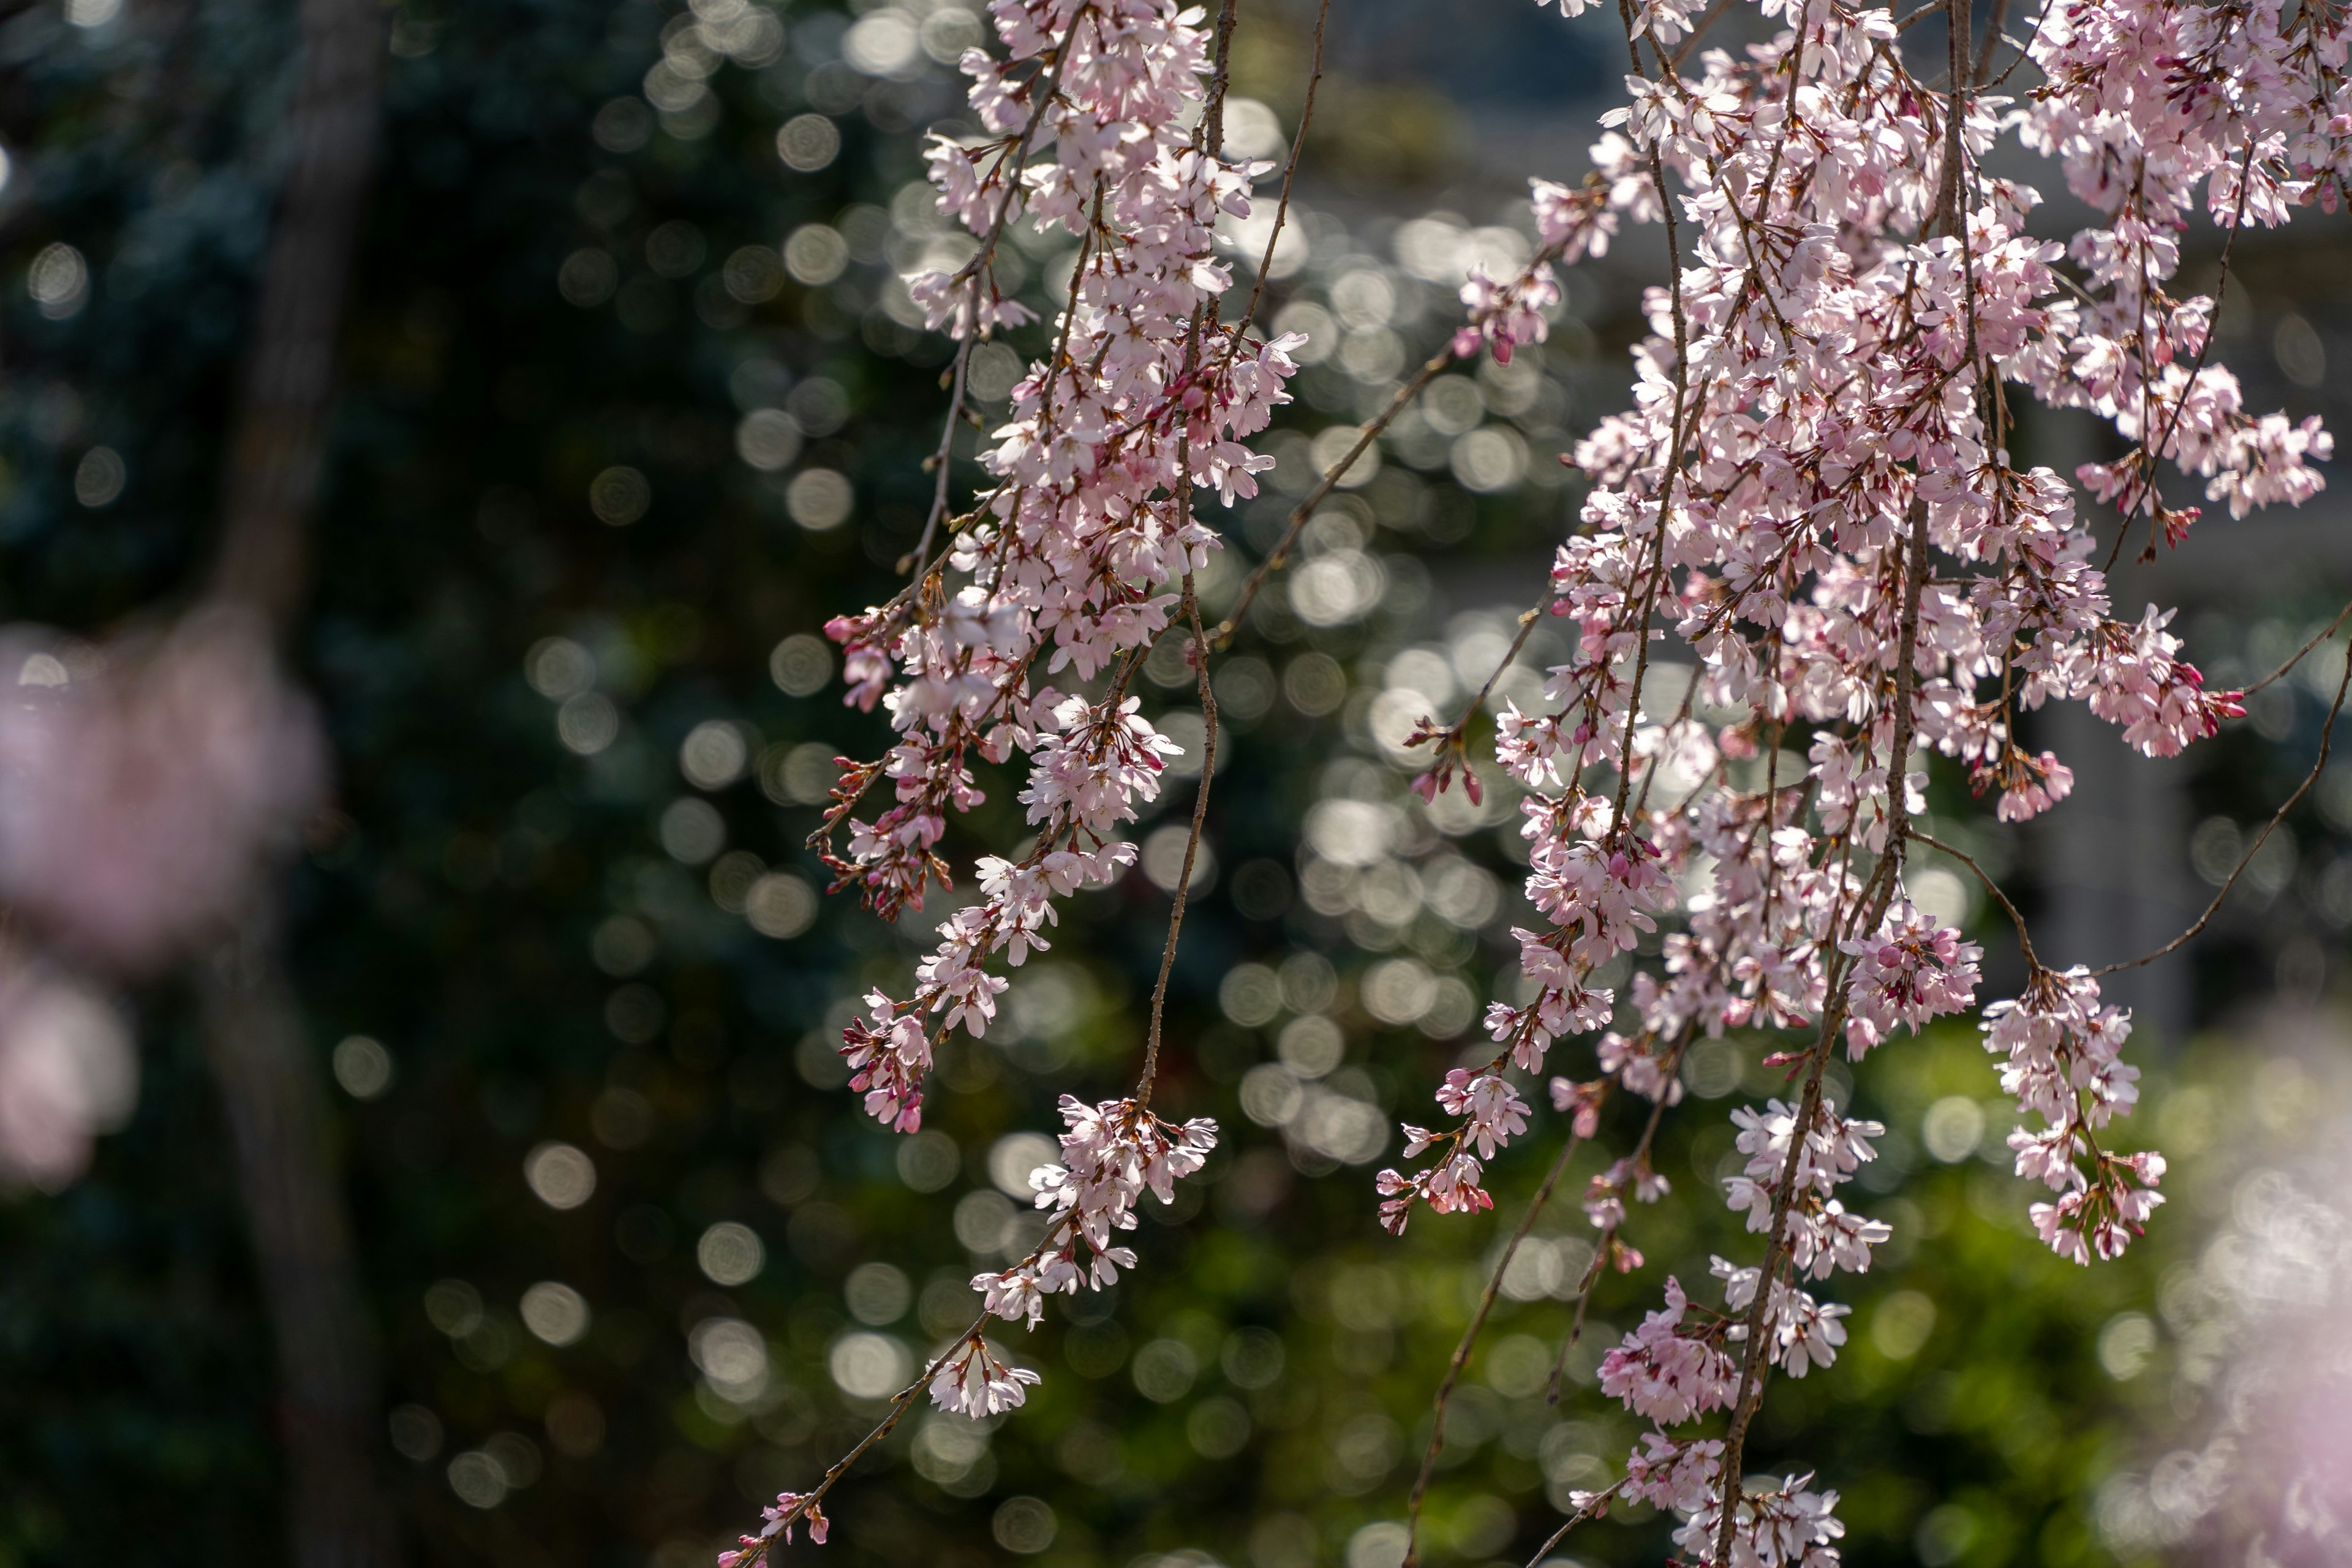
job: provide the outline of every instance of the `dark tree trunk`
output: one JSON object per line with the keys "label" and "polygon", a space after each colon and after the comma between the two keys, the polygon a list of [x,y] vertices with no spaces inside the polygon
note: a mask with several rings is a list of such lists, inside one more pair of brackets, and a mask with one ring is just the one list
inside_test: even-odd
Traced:
{"label": "dark tree trunk", "polygon": [[278,1402],[290,1561],[299,1568],[387,1568],[398,1560],[396,1540],[377,1479],[380,1396],[373,1341],[331,1145],[326,1090],[283,964],[273,921],[258,914],[205,965],[201,982],[208,1049],[224,1100],[263,1290],[273,1320],[281,1386]]}
{"label": "dark tree trunk", "polygon": [[279,199],[223,489],[223,536],[214,587],[219,597],[250,605],[284,630],[305,588],[306,528],[317,491],[331,417],[342,304],[373,163],[380,109],[383,8],[374,0],[300,0],[301,77],[285,130],[290,163]]}
{"label": "dark tree trunk", "polygon": [[[258,1271],[277,1339],[289,1559],[296,1568],[389,1568],[399,1560],[396,1538],[377,1476],[380,1394],[375,1351],[331,1137],[326,1086],[286,968],[275,903],[266,895],[202,974],[205,1037],[227,1113]],[[284,132],[289,165],[279,200],[225,475],[215,597],[256,612],[283,639],[297,615],[306,584],[306,537],[330,431],[341,311],[373,163],[380,110],[383,9],[377,0],[300,0],[300,79]]]}

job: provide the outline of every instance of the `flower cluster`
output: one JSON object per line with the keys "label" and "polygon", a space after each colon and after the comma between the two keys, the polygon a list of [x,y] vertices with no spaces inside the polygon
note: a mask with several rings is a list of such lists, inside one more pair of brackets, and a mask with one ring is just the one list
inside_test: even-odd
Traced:
{"label": "flower cluster", "polygon": [[940,1359],[927,1386],[936,1405],[977,1419],[1021,1405],[1025,1398],[1025,1389],[1041,1382],[1038,1373],[1006,1363],[979,1334],[969,1334],[946,1356]]}
{"label": "flower cluster", "polygon": [[[1200,1118],[1176,1127],[1153,1116],[1131,1099],[1089,1106],[1066,1094],[1061,1100],[1063,1161],[1031,1173],[1036,1206],[1052,1215],[1046,1235],[1028,1257],[1002,1272],[980,1274],[971,1283],[982,1294],[985,1313],[1035,1327],[1048,1295],[1107,1288],[1137,1261],[1131,1248],[1114,1243],[1113,1233],[1136,1227],[1135,1205],[1148,1190],[1164,1204],[1173,1201],[1172,1183],[1201,1169],[1217,1139],[1214,1122]],[[1040,1375],[1006,1362],[975,1329],[935,1360],[926,1380],[931,1399],[941,1408],[978,1418],[1021,1405]]]}
{"label": "flower cluster", "polygon": [[2121,1255],[2164,1198],[2155,1189],[2167,1167],[2162,1154],[2150,1151],[2126,1155],[2102,1149],[2095,1134],[2116,1116],[2128,1114],[2137,1102],[2138,1069],[2120,1058],[2121,1047],[2131,1032],[2128,1013],[2102,1004],[2097,981],[2080,966],[2062,974],[2041,971],[2021,998],[1994,1004],[1985,1010],[1986,1048],[2003,1056],[2001,1087],[2016,1098],[2021,1113],[2036,1113],[2044,1124],[2038,1131],[2021,1127],[2009,1136],[2018,1175],[2042,1182],[2058,1198],[2032,1205],[2031,1216],[2042,1239],[2061,1256],[2085,1264],[2093,1252],[2107,1259]]}
{"label": "flower cluster", "polygon": [[[1703,52],[1687,77],[1665,53],[1702,23],[1665,3],[1627,12],[1638,67],[1583,186],[1537,185],[1533,218],[1553,258],[1599,252],[1622,217],[1680,216],[1672,279],[1650,292],[1632,409],[1602,421],[1571,455],[1594,485],[1552,571],[1550,613],[1573,624],[1572,658],[1549,672],[1547,710],[1496,713],[1496,758],[1527,793],[1528,895],[1549,924],[1517,932],[1529,1001],[1490,1009],[1499,1058],[1531,1070],[1562,1035],[1592,1032],[1603,1080],[1666,1100],[1677,1041],[1748,1026],[1811,1030],[1815,1043],[1776,1058],[1810,1077],[1803,1095],[1734,1112],[1744,1164],[1727,1197],[1768,1242],[1760,1268],[1719,1263],[1728,1316],[1697,1314],[1678,1288],[1604,1363],[1604,1388],[1665,1426],[1749,1397],[1766,1365],[1798,1375],[1835,1357],[1843,1308],[1817,1302],[1798,1283],[1866,1268],[1889,1230],[1838,1200],[1881,1129],[1842,1115],[1820,1091],[1828,1049],[1841,1036],[1852,1058],[1974,1004],[1981,951],[1909,900],[1905,847],[1926,805],[1922,752],[1951,758],[2012,822],[2057,807],[2074,784],[2064,762],[2016,742],[2021,711],[2078,700],[2147,756],[2173,755],[2242,710],[2238,693],[2209,689],[2159,608],[2117,619],[2091,526],[2065,477],[2011,460],[2008,390],[2108,421],[2125,453],[2074,475],[2094,500],[2176,543],[2196,517],[2157,493],[2162,466],[2194,475],[2233,512],[2315,495],[2331,439],[2316,424],[2248,413],[2231,373],[2207,360],[2214,300],[2171,294],[2186,216],[2199,202],[2225,229],[2284,224],[2301,203],[2339,201],[2352,153],[2344,13],[2261,0],[2051,7],[2021,46],[2048,80],[2019,108],[1974,86],[1989,75],[1956,22],[1951,74],[1932,87],[1906,67],[1890,12],[1844,0],[1765,1],[1782,30],[1740,54]],[[2060,1194],[2032,1215],[2063,1255],[2115,1254],[2153,1209],[2162,1159],[2101,1150],[2095,1131],[2131,1103],[2134,1074],[2116,1054],[2128,1028],[2087,975],[2037,973],[2027,996],[1986,1012],[2007,1085],[2046,1127],[2013,1137],[2019,1167]],[[1633,1491],[1686,1513],[1685,1561],[1833,1562],[1833,1493],[1739,1494],[1740,1408],[1727,1451],[1655,1435],[1627,1472]],[[1413,1176],[1381,1173],[1382,1221],[1399,1230],[1414,1201],[1455,1212],[1486,1206],[1479,1164],[1509,1132],[1450,1081],[1451,1131],[1408,1135],[1439,1163]],[[1473,277],[1456,353],[1540,341],[1549,272],[1506,286]],[[1986,165],[2008,136],[2056,163],[2093,219],[2063,245],[2025,234],[2039,193]],[[1679,712],[1647,711],[1643,687],[1662,618],[1694,667]],[[1592,1182],[1586,1206],[1612,1241],[1649,1175],[1638,1152]],[[1645,944],[1660,955],[1628,988],[1641,1026],[1612,1028],[1618,998],[1590,981],[1602,963]],[[1419,729],[1443,753],[1418,786],[1430,797],[1459,775],[1462,724]],[[1591,1101],[1563,1078],[1559,1107],[1589,1123]],[[1759,1335],[1737,1379],[1727,1350]]]}
{"label": "flower cluster", "polygon": [[[1778,1488],[1760,1490],[1741,1489],[1734,1504],[1734,1552],[1730,1561],[1739,1568],[1832,1568],[1841,1560],[1833,1543],[1843,1536],[1844,1525],[1834,1514],[1839,1494],[1833,1490],[1812,1491],[1809,1476],[1785,1478]],[[1675,1531],[1675,1540],[1691,1563],[1713,1563],[1720,1523],[1720,1498],[1712,1494],[1708,1504],[1696,1511]]]}
{"label": "flower cluster", "polygon": [[806,1521],[813,1543],[824,1544],[830,1526],[816,1497],[786,1491],[779,1493],[775,1502],[762,1510],[763,1526],[757,1534],[740,1537],[738,1548],[721,1552],[717,1559],[718,1568],[737,1568],[762,1557],[770,1542],[780,1539],[789,1544],[794,1524]]}
{"label": "flower cluster", "polygon": [[1898,1024],[1916,1033],[1931,1017],[1965,1011],[1973,1002],[1982,950],[1903,900],[1888,910],[1876,934],[1846,942],[1841,948],[1855,960],[1847,983],[1846,1041],[1849,1058],[1859,1062],[1871,1047],[1885,1042]]}
{"label": "flower cluster", "polygon": [[1664,1289],[1665,1309],[1647,1314],[1643,1324],[1603,1357],[1598,1373],[1601,1391],[1640,1415],[1662,1426],[1677,1426],[1704,1412],[1722,1408],[1730,1402],[1738,1369],[1722,1349],[1726,1331],[1720,1319],[1690,1323],[1691,1308],[1678,1282],[1669,1277]]}
{"label": "flower cluster", "polygon": [[983,1293],[987,1312],[1009,1321],[1039,1321],[1046,1295],[1105,1289],[1136,1261],[1131,1249],[1113,1242],[1113,1233],[1136,1227],[1134,1205],[1148,1190],[1164,1204],[1172,1202],[1172,1183],[1201,1169],[1217,1139],[1214,1121],[1197,1118],[1180,1126],[1162,1121],[1129,1098],[1089,1106],[1066,1094],[1059,1104],[1067,1130],[1061,1136],[1062,1163],[1041,1167],[1030,1176],[1037,1207],[1052,1216],[1046,1237],[1032,1255],[1003,1272],[976,1275],[972,1287]]}
{"label": "flower cluster", "polygon": [[1454,1068],[1436,1091],[1435,1100],[1446,1114],[1462,1119],[1454,1129],[1440,1132],[1406,1123],[1404,1157],[1412,1160],[1441,1145],[1446,1152],[1436,1163],[1408,1177],[1393,1170],[1382,1170],[1378,1179],[1381,1224],[1394,1234],[1402,1234],[1415,1202],[1425,1203],[1436,1213],[1470,1212],[1493,1206],[1491,1197],[1481,1186],[1483,1162],[1492,1160],[1499,1147],[1527,1128],[1528,1105],[1497,1072]]}
{"label": "flower cluster", "polygon": [[[1244,445],[1286,398],[1295,338],[1255,339],[1217,321],[1213,303],[1231,282],[1213,233],[1220,215],[1246,216],[1253,168],[1225,162],[1193,133],[1210,71],[1200,14],[1160,0],[1034,0],[994,7],[1002,58],[975,47],[962,60],[983,136],[969,143],[934,136],[929,159],[940,209],[978,236],[978,247],[959,269],[917,275],[908,285],[933,323],[965,343],[1028,315],[999,289],[992,258],[1008,224],[1066,229],[1081,246],[1052,352],[1013,388],[1013,414],[980,460],[994,483],[970,514],[947,520],[950,543],[896,599],[827,626],[844,647],[851,703],[887,710],[899,739],[883,759],[845,763],[819,839],[828,865],[887,919],[913,907],[950,871],[937,849],[949,818],[984,799],[971,765],[1031,759],[1023,801],[1037,837],[1024,857],[979,861],[980,900],[955,911],[905,1003],[879,1002],[845,1043],[873,1115],[904,1131],[918,1127],[931,1026],[982,1034],[1006,982],[987,968],[1000,952],[1013,965],[1045,945],[1056,899],[1114,880],[1136,852],[1117,832],[1156,792],[1171,744],[1139,715],[1125,687],[1140,655],[1171,626],[1175,591],[1220,543],[1190,505],[1195,486],[1244,498],[1272,461]],[[1099,700],[1034,682],[1063,672],[1081,682],[1109,677]],[[892,803],[870,821],[853,815],[866,794],[887,784]]]}
{"label": "flower cluster", "polygon": [[1782,1211],[1782,1236],[1799,1272],[1825,1279],[1833,1269],[1867,1272],[1872,1248],[1889,1238],[1888,1226],[1850,1215],[1832,1194],[1876,1154],[1869,1142],[1885,1134],[1881,1123],[1843,1117],[1824,1102],[1818,1105],[1791,1169],[1789,1161],[1801,1110],[1770,1099],[1761,1111],[1742,1106],[1732,1112],[1738,1151],[1748,1157],[1742,1173],[1726,1181],[1727,1205],[1745,1214],[1750,1232],[1769,1230],[1774,1209]]}

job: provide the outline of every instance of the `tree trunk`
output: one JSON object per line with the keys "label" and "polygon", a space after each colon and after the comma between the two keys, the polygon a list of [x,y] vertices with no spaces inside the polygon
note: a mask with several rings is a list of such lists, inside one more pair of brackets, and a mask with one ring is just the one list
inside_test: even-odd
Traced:
{"label": "tree trunk", "polygon": [[224,1099],[261,1284],[274,1321],[281,1387],[278,1405],[290,1562],[298,1568],[387,1568],[398,1560],[395,1537],[375,1474],[380,1394],[373,1342],[331,1147],[326,1091],[282,963],[275,922],[261,914],[206,964],[200,979],[208,1051]]}
{"label": "tree trunk", "polygon": [[291,160],[279,201],[224,481],[224,529],[214,586],[216,595],[257,609],[284,631],[305,588],[305,538],[329,432],[342,304],[373,163],[380,107],[383,10],[374,0],[300,0],[301,77],[285,130]]}
{"label": "tree trunk", "polygon": [[[399,1560],[395,1533],[376,1478],[380,1394],[373,1342],[330,1135],[326,1089],[286,968],[274,901],[266,897],[202,975],[205,1035],[233,1138],[258,1271],[277,1339],[289,1559],[296,1568],[390,1568]],[[224,476],[221,538],[212,595],[257,614],[283,640],[298,612],[307,582],[305,538],[330,432],[343,301],[372,169],[380,112],[383,8],[374,0],[299,0],[300,78],[284,131],[289,163],[278,209]]]}

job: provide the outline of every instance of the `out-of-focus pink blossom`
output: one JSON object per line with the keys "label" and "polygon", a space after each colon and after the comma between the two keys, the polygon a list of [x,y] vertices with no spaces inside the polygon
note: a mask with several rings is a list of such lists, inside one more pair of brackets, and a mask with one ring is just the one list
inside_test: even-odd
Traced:
{"label": "out-of-focus pink blossom", "polygon": [[126,1021],[114,1005],[53,966],[0,952],[0,1184],[26,1184],[53,1192],[70,1183],[88,1164],[95,1135],[120,1128],[136,1104],[138,1063]]}
{"label": "out-of-focus pink blossom", "polygon": [[129,975],[151,974],[219,935],[249,901],[273,857],[289,849],[326,784],[326,756],[310,703],[281,677],[261,625],[231,609],[202,610],[159,637],[128,640],[68,663],[46,649],[32,633],[16,633],[0,650],[0,900],[21,912],[45,939],[70,953]]}

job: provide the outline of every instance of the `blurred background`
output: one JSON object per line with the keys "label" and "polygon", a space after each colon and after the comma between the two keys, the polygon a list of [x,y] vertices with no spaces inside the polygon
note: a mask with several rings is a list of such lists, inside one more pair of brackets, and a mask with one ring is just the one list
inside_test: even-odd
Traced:
{"label": "blurred background", "polygon": [[[898,275],[968,242],[946,232],[921,182],[920,137],[965,111],[952,62],[984,24],[961,0],[403,0],[384,16],[381,137],[342,330],[342,374],[292,662],[320,704],[336,759],[332,808],[315,826],[286,896],[292,974],[381,1361],[373,1456],[406,1562],[540,1567],[704,1563],[782,1487],[804,1488],[869,1426],[938,1337],[969,1320],[967,1278],[1030,1246],[1026,1171],[1049,1152],[1055,1098],[1129,1082],[1192,792],[1180,781],[1140,826],[1141,866],[1020,972],[986,1045],[955,1047],[919,1137],[894,1138],[859,1114],[835,1052],[840,1025],[869,985],[900,987],[942,904],[892,927],[822,895],[803,847],[833,759],[882,744],[880,722],[840,707],[828,615],[886,596],[925,510],[948,346],[919,323]],[[833,1495],[833,1542],[783,1556],[843,1563],[1392,1568],[1432,1390],[1490,1264],[1549,1157],[1543,1139],[1495,1171],[1500,1215],[1423,1219],[1401,1242],[1373,1225],[1370,1175],[1515,964],[1520,850],[1507,794],[1423,807],[1401,740],[1423,711],[1450,714],[1503,654],[1581,497],[1557,454],[1621,402],[1640,290],[1663,254],[1645,235],[1580,268],[1543,352],[1435,382],[1318,515],[1216,679],[1229,743],[1171,1001],[1171,1112],[1214,1116],[1223,1142],[1205,1176],[1148,1211],[1140,1268],[1108,1295],[1069,1306],[1010,1347],[1045,1374],[1028,1407],[981,1426],[918,1414]],[[2084,1272],[2034,1245],[1988,1058],[1965,1027],[1875,1055],[1853,1094],[1889,1131],[1867,1197],[1895,1226],[1879,1268],[1852,1283],[1853,1340],[1834,1367],[1766,1401],[1759,1465],[1817,1469],[1844,1494],[1850,1561],[1927,1566],[2219,1561],[2258,1531],[2263,1482],[2244,1472],[2264,1350],[2352,1280],[2337,1216],[2351,1079],[2339,961],[2352,922],[2352,767],[2329,772],[2254,861],[2211,929],[2172,963],[2133,976],[2145,1114],[2128,1131],[2175,1158],[2145,1247]],[[0,0],[0,616],[89,639],[190,601],[217,534],[214,498],[289,144],[292,5],[261,0]],[[136,1014],[140,1085],[80,1178],[0,1195],[0,1564],[289,1562],[278,1361],[187,980],[127,998]],[[1274,253],[1276,322],[1310,334],[1267,495],[1224,518],[1230,547],[1206,578],[1213,612],[1300,494],[1445,334],[1473,260],[1524,258],[1527,174],[1574,178],[1622,37],[1613,18],[1475,1],[1339,0],[1294,224]],[[1561,1498],[1615,1474],[1634,1428],[1590,1386],[1599,1352],[1712,1250],[1745,1256],[1715,1198],[1737,1099],[1776,1090],[1755,1038],[1695,1049],[1662,1138],[1675,1195],[1635,1223],[1649,1265],[1605,1282],[1549,1406],[1542,1391],[1588,1255],[1579,1163],[1504,1286],[1504,1299],[1456,1402],[1432,1508],[1434,1562],[1519,1563],[1557,1524]],[[2060,963],[2126,956],[2189,921],[2315,756],[2343,656],[2326,648],[2177,765],[2131,762],[2100,726],[2049,714],[2040,739],[2074,763],[2076,797],[2032,834],[2000,829],[1940,771],[1933,829],[2001,871]],[[2119,572],[2117,609],[2182,604],[2210,679],[2238,683],[2325,626],[2352,581],[2334,494],[2299,515],[2209,520],[2179,555]],[[2220,353],[2254,405],[2342,420],[2352,351],[2341,228],[2237,250]],[[1249,0],[1235,46],[1230,129],[1239,150],[1280,157],[1300,110],[1311,10]],[[1654,1562],[1667,1522],[1638,1510],[1579,1529],[1562,1563]],[[2020,973],[2008,937],[1953,867],[1916,880],[1988,946],[1989,996]],[[1147,707],[1189,742],[1200,734],[1186,674],[1171,656],[1148,666]],[[1003,776],[950,847],[1017,836]],[[2032,457],[2069,468],[2096,444],[2058,420],[2026,432]],[[1498,690],[1530,703],[1559,647],[1541,628]],[[974,356],[973,388],[1000,409],[1021,367],[1012,348]],[[1043,305],[1069,259],[1020,236],[1016,265]],[[2218,246],[2189,237],[2192,275],[2210,280]]]}

